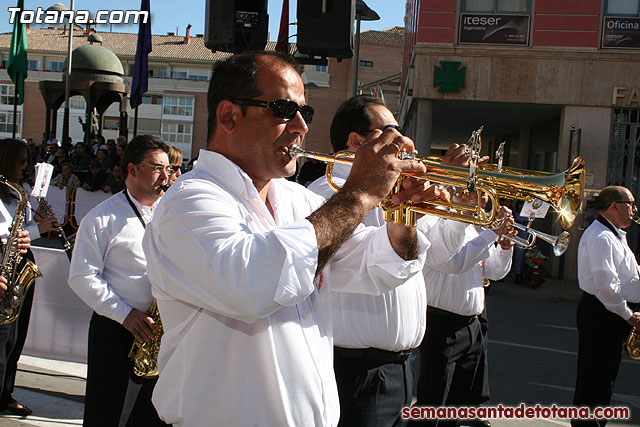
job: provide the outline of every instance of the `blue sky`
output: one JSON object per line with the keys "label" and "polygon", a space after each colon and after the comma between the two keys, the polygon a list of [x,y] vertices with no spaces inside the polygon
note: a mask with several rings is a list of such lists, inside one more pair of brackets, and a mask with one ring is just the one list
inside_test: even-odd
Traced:
{"label": "blue sky", "polygon": [[[187,24],[192,23],[191,35],[204,34],[205,0],[150,0],[152,16],[152,34],[164,34],[177,31],[179,35],[184,35]],[[380,15],[381,19],[377,21],[362,21],[361,30],[381,30],[394,26],[404,26],[404,20],[405,0],[365,0],[366,4]],[[88,10],[95,16],[96,11],[108,4],[108,10],[117,10],[138,9],[140,5],[139,0],[111,0],[107,1],[85,0],[75,0],[74,6],[76,10]],[[283,0],[268,0],[269,24],[269,40],[274,41],[277,37]],[[11,32],[13,27],[9,23],[10,14],[6,8],[17,6],[17,0],[3,0],[4,7],[0,11],[0,33]],[[39,7],[44,9],[58,2],[70,8],[71,0],[25,0],[25,10],[35,10]],[[122,32],[137,32],[137,26],[113,25],[113,31]],[[290,22],[296,22],[296,6],[297,0],[290,0]],[[98,25],[98,31],[109,31],[109,25]],[[289,35],[295,34],[296,26],[290,26]]]}

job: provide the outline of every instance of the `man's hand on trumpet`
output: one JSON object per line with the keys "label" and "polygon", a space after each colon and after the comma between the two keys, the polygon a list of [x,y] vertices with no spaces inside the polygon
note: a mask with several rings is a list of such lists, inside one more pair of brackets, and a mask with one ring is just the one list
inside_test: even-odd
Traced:
{"label": "man's hand on trumpet", "polygon": [[516,243],[512,240],[508,239],[508,237],[515,237],[517,234],[517,230],[513,226],[515,221],[511,209],[501,205],[499,212],[498,218],[503,220],[498,224],[501,224],[492,230],[500,237],[498,243],[502,249],[507,250],[514,246]]}
{"label": "man's hand on trumpet", "polygon": [[[445,165],[455,166],[469,168],[470,164],[470,159],[467,154],[466,149],[466,145],[464,144],[453,143],[442,158],[442,164]],[[478,165],[480,165],[488,163],[490,159],[490,156],[483,156],[478,159]]]}
{"label": "man's hand on trumpet", "polygon": [[[412,140],[403,136],[393,127],[386,126],[384,130],[377,129],[372,131],[367,142],[358,148],[349,176],[341,191],[344,195],[348,194],[357,199],[366,210],[359,222],[363,219],[366,214],[391,192],[400,175],[409,173],[422,174],[426,173],[426,168],[422,162],[409,159],[404,160],[397,157],[403,151],[411,153],[416,149]],[[438,199],[449,201],[449,193],[438,185],[432,185],[424,180],[408,177],[404,178],[401,190],[392,196],[391,202],[395,204],[400,204],[409,200],[415,203]],[[387,233],[391,244],[398,255],[404,259],[415,259],[418,254],[417,235],[416,228],[390,222],[387,226]]]}
{"label": "man's hand on trumpet", "polygon": [[[412,140],[401,135],[396,129],[389,127],[383,131],[375,130],[368,142],[359,147],[348,179],[343,190],[349,190],[359,186],[361,195],[367,198],[371,209],[390,193],[401,174],[410,173],[422,174],[427,171],[422,162],[414,160],[400,160],[397,155],[403,150],[410,153],[416,149]],[[449,193],[439,186],[433,185],[424,180],[407,177],[403,182],[402,189],[392,197],[392,203],[399,204],[410,200],[417,203],[436,199],[449,200]]]}

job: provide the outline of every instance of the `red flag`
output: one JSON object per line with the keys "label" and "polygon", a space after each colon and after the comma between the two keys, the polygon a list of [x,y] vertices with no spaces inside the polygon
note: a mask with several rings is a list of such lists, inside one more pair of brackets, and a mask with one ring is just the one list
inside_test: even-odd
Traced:
{"label": "red flag", "polygon": [[283,0],[283,4],[279,32],[277,42],[275,49],[276,51],[285,53],[289,53],[288,32],[289,22],[289,0]]}

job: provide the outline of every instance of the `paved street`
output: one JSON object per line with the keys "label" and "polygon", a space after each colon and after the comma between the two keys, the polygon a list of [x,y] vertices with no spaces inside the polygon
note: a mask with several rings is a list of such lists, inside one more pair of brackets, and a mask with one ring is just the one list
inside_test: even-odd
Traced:
{"label": "paved street", "polygon": [[[575,283],[552,281],[544,284],[538,290],[507,282],[492,283],[488,299],[488,310],[490,322],[490,347],[489,351],[492,405],[500,404],[516,406],[523,402],[528,405],[537,404],[546,405],[571,406],[575,381],[578,336],[575,321],[576,304],[580,294]],[[607,426],[640,426],[640,389],[637,382],[640,377],[640,362],[631,360],[625,352],[618,376],[612,406],[629,406],[633,417],[627,421],[610,421]],[[522,425],[532,426],[569,425],[568,420],[528,420],[524,421],[496,420],[492,425],[499,427]]]}
{"label": "paved street", "polygon": [[[490,321],[490,368],[492,400],[490,404],[516,406],[522,403],[547,405],[570,406],[573,394],[577,345],[577,331],[575,327],[575,308],[579,294],[576,283],[552,280],[535,290],[508,281],[493,283],[488,295],[488,309]],[[0,417],[0,426],[66,426],[81,425],[85,370],[84,365],[24,357],[21,361],[16,397],[34,410],[34,415],[23,419],[16,417]],[[613,427],[640,426],[640,390],[637,385],[640,374],[640,362],[632,361],[625,354],[620,370],[613,400],[614,406],[629,406],[633,417],[627,421],[613,421],[608,424]],[[495,427],[525,426],[532,427],[569,426],[567,419],[553,420],[491,420]]]}

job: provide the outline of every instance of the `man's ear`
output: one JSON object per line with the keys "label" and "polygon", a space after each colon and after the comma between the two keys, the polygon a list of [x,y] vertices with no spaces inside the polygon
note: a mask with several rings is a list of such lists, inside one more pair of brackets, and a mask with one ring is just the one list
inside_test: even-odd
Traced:
{"label": "man's ear", "polygon": [[127,165],[127,172],[128,176],[133,176],[131,177],[135,178],[137,174],[137,169],[135,165],[133,163],[129,162]]}
{"label": "man's ear", "polygon": [[215,128],[219,128],[226,133],[234,133],[239,114],[241,115],[240,107],[228,100],[223,100],[219,102],[216,111],[217,124]]}
{"label": "man's ear", "polygon": [[357,151],[360,146],[364,143],[365,139],[363,136],[358,133],[354,131],[353,131],[349,134],[346,145],[347,146],[347,150],[356,151]]}

